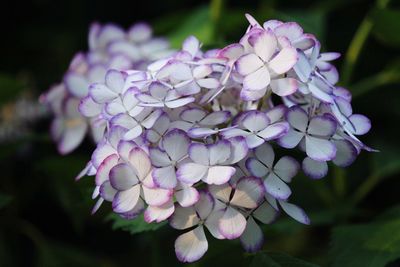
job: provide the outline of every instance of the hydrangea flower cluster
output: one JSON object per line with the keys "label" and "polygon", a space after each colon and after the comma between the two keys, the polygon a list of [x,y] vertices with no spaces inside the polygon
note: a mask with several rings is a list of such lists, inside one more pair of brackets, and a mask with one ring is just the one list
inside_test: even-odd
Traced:
{"label": "hydrangea flower cluster", "polygon": [[96,22],[90,26],[88,41],[89,51],[85,53],[80,52],[75,55],[71,62],[62,82],[54,86],[47,92],[41,96],[41,102],[46,104],[54,115],[54,119],[51,128],[52,137],[58,145],[58,151],[62,154],[68,154],[79,146],[88,132],[89,132],[96,143],[102,139],[106,126],[106,121],[100,117],[89,119],[83,116],[78,111],[78,107],[81,99],[87,96],[89,85],[95,82],[104,82],[104,78],[108,69],[113,68],[121,70],[136,69],[145,69],[150,62],[164,57],[171,53],[168,42],[162,38],[156,38],[152,37],[152,30],[149,25],[142,23],[135,24],[126,31],[116,25],[110,24],[101,25]]}
{"label": "hydrangea flower cluster", "polygon": [[[171,227],[185,231],[175,242],[176,255],[181,262],[192,262],[201,258],[209,248],[204,229],[217,239],[239,239],[245,250],[253,252],[261,248],[263,243],[263,233],[259,225],[272,223],[281,212],[304,224],[311,223],[304,210],[289,201],[292,193],[289,185],[301,168],[312,179],[320,179],[328,173],[328,161],[342,168],[350,165],[362,150],[371,150],[356,137],[367,133],[372,125],[365,116],[352,112],[350,91],[335,85],[338,80],[338,72],[330,62],[339,57],[339,53],[321,53],[318,40],[295,23],[270,20],[261,25],[251,15],[245,15],[251,24],[240,41],[220,49],[202,51],[200,42],[192,35],[184,41],[181,50],[149,64],[145,70],[123,70],[116,68],[109,69],[101,80],[90,84],[87,95],[83,94],[79,104],[79,114],[76,104],[66,107],[77,117],[93,122],[101,121],[105,131],[86,167],[78,176],[94,175],[96,185],[93,195],[97,200],[93,213],[105,202],[111,202],[113,211],[125,219],[132,219],[143,213],[147,223],[169,221]],[[274,151],[286,152],[297,147],[305,156],[301,163],[289,155],[277,156]]]}

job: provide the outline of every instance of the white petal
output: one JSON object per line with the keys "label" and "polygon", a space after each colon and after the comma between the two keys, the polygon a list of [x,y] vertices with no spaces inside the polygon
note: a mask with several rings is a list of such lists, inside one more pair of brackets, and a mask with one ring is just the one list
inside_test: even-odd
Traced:
{"label": "white petal", "polygon": [[218,185],[223,184],[229,181],[229,180],[234,174],[236,170],[234,167],[228,166],[214,166],[209,168],[207,175],[202,179],[205,183],[210,184],[214,184]]}
{"label": "white petal", "polygon": [[246,225],[246,220],[244,216],[238,211],[230,206],[228,206],[224,214],[220,220],[219,223],[219,229],[221,233],[225,238],[230,239],[235,239],[242,235],[245,229]]}
{"label": "white petal", "polygon": [[297,56],[297,52],[295,48],[285,47],[269,62],[269,68],[273,70],[275,73],[280,74],[284,73],[291,69],[296,63],[298,58]]}
{"label": "white petal", "polygon": [[308,157],[307,157],[303,160],[302,165],[302,167],[305,174],[313,179],[320,179],[326,176],[328,172],[328,166],[326,162],[322,161],[317,161],[312,159]]}
{"label": "white petal", "polygon": [[287,96],[292,94],[296,92],[298,88],[298,83],[296,79],[290,78],[281,78],[279,79],[275,79],[271,80],[270,85],[274,93],[280,96]]}
{"label": "white petal", "polygon": [[171,199],[173,191],[168,189],[156,188],[149,188],[145,186],[142,186],[143,193],[144,199],[147,204],[151,206],[161,206],[168,202]]}
{"label": "white petal", "polygon": [[189,186],[182,186],[182,189],[175,191],[175,195],[174,195],[178,203],[183,207],[187,207],[192,205],[196,203],[198,200],[200,196],[198,191],[193,187]]}
{"label": "white petal", "polygon": [[273,173],[270,173],[266,179],[265,178],[264,184],[266,192],[270,194],[275,198],[280,199],[287,199],[291,194],[291,190],[285,182],[284,182],[278,177]]}
{"label": "white petal", "polygon": [[336,154],[336,149],[335,145],[331,142],[327,140],[313,137],[309,136],[306,136],[305,140],[306,144],[306,150],[307,156],[308,156],[313,159],[319,161],[328,161],[334,159]]}
{"label": "white petal", "polygon": [[225,162],[229,159],[231,152],[231,144],[229,141],[225,140],[221,140],[216,143],[208,146],[209,160],[209,164],[212,165],[216,165],[221,164]]}
{"label": "white petal", "polygon": [[261,179],[253,177],[244,177],[239,180],[236,186],[235,192],[230,202],[231,203],[237,206],[251,209],[257,207],[264,197],[265,192],[263,184]]}
{"label": "white petal", "polygon": [[251,53],[243,56],[238,59],[235,66],[240,75],[246,76],[254,72],[264,66],[264,64],[256,54]]}
{"label": "white petal", "polygon": [[203,226],[199,226],[193,230],[181,235],[176,239],[175,244],[175,250],[177,258],[182,262],[193,262],[199,260],[206,252],[208,248],[208,243],[204,231]]}
{"label": "white petal", "polygon": [[163,139],[163,147],[166,152],[172,160],[177,161],[188,155],[188,150],[190,142],[190,140],[187,136],[184,131],[178,129],[174,129],[166,134]]}
{"label": "white petal", "polygon": [[137,203],[140,195],[140,185],[136,185],[129,189],[124,191],[120,191],[116,194],[112,204],[114,212],[121,213],[127,212],[134,208],[134,207]]}
{"label": "white petal", "polygon": [[114,154],[113,154],[103,159],[105,160],[101,163],[97,169],[97,171],[95,181],[97,186],[98,186],[102,185],[105,181],[109,180],[109,175],[110,171],[118,162],[118,155]]}
{"label": "white petal", "polygon": [[268,70],[264,65],[257,70],[245,76],[243,80],[243,88],[246,90],[259,90],[263,89],[269,85],[270,83],[270,74]]}
{"label": "white petal", "polygon": [[310,224],[310,221],[307,215],[304,211],[304,210],[297,206],[293,204],[285,202],[286,201],[279,201],[279,203],[284,211],[291,217],[301,223],[306,224]]}
{"label": "white petal", "polygon": [[205,165],[209,165],[209,152],[206,146],[202,144],[198,143],[192,143],[189,147],[189,157],[195,162],[199,164]]}
{"label": "white petal", "polygon": [[299,163],[293,158],[289,156],[284,156],[278,161],[274,167],[274,171],[279,178],[288,183],[291,182],[292,178],[296,175],[299,169]]}
{"label": "white petal", "polygon": [[247,221],[246,227],[244,232],[243,233],[240,237],[241,244],[243,245],[244,249],[248,252],[255,252],[259,250],[262,246],[264,239],[263,233],[261,229],[251,216],[250,216]]}
{"label": "white petal", "polygon": [[174,205],[172,200],[168,201],[168,202],[161,206],[148,206],[144,214],[144,218],[147,223],[150,223],[155,221],[158,223],[167,219],[172,215],[175,209]]}
{"label": "white petal", "polygon": [[278,139],[278,144],[283,147],[286,148],[293,148],[297,146],[300,142],[304,136],[304,134],[299,132],[292,129],[289,129],[288,133],[282,137]]}
{"label": "white petal", "polygon": [[198,224],[199,220],[199,219],[193,207],[187,207],[185,208],[178,205],[175,208],[174,214],[170,217],[169,222],[171,226],[175,229],[183,230]]}
{"label": "white petal", "polygon": [[271,31],[260,31],[250,35],[248,42],[253,46],[253,47],[256,54],[265,62],[269,61],[269,60],[275,52],[277,47],[277,40],[273,32]]}
{"label": "white petal", "polygon": [[118,94],[118,93],[122,93],[122,89],[124,88],[125,80],[123,75],[120,71],[114,70],[112,69],[107,72],[105,79],[107,87],[113,91],[114,92]]}
{"label": "white petal", "polygon": [[266,128],[269,124],[269,119],[264,113],[257,111],[252,111],[245,115],[245,116],[242,121],[242,125],[247,129],[252,132],[257,132]]}
{"label": "white petal", "polygon": [[286,116],[287,121],[289,122],[292,127],[302,132],[305,132],[308,124],[308,116],[306,112],[301,108],[299,106],[295,106],[291,108],[290,108]]}
{"label": "white petal", "polygon": [[261,162],[254,158],[250,158],[246,160],[246,167],[252,175],[256,176],[257,177],[263,177],[269,173],[269,169],[263,164]]}
{"label": "white petal", "polygon": [[264,143],[263,145],[255,149],[254,152],[258,160],[259,160],[268,167],[271,168],[272,168],[275,157],[275,155],[273,149],[271,145],[267,143]]}
{"label": "white petal", "polygon": [[307,132],[308,134],[320,136],[331,136],[335,133],[336,129],[336,122],[333,117],[329,116],[314,116],[310,121]]}
{"label": "white petal", "polygon": [[173,189],[177,184],[177,180],[175,172],[175,168],[171,166],[166,166],[168,167],[157,168],[153,169],[152,174],[153,180],[156,185],[161,188],[169,189]]}
{"label": "white petal", "polygon": [[113,167],[110,171],[109,178],[110,176],[110,182],[113,188],[120,191],[126,190],[130,188],[138,183],[138,179],[134,171],[128,164],[124,163],[120,163]]}
{"label": "white petal", "polygon": [[192,184],[196,183],[197,182],[205,177],[208,171],[208,166],[201,165],[196,163],[190,163],[190,162],[184,164],[178,168],[176,175],[179,180],[185,183]]}
{"label": "white petal", "polygon": [[151,163],[149,158],[145,151],[138,147],[134,147],[131,151],[129,155],[129,162],[136,171],[136,173],[138,177],[141,181],[148,175],[151,169]]}
{"label": "white petal", "polygon": [[260,221],[265,224],[269,224],[273,222],[276,218],[278,215],[278,211],[267,202],[265,202],[259,206],[253,213],[253,216]]}
{"label": "white petal", "polygon": [[257,135],[261,137],[266,141],[274,140],[283,136],[288,132],[289,128],[289,124],[286,122],[278,122],[271,125],[270,125],[263,130],[258,133]]}
{"label": "white petal", "polygon": [[212,185],[208,187],[210,192],[214,197],[215,198],[220,200],[226,203],[228,203],[230,199],[230,195],[232,190],[231,186],[228,184],[225,184],[221,185]]}

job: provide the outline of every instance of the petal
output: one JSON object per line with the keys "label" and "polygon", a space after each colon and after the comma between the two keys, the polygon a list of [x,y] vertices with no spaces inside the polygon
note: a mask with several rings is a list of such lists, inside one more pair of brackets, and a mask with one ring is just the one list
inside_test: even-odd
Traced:
{"label": "petal", "polygon": [[[79,146],[83,140],[86,134],[88,127],[87,123],[85,121],[78,119],[74,119],[66,121],[67,126],[65,129],[61,139],[59,142],[58,147],[58,151],[62,154],[64,155],[69,153]],[[75,123],[77,125],[72,126],[68,126],[68,125],[70,121],[72,125]]]}
{"label": "petal", "polygon": [[328,167],[327,162],[323,161],[317,161],[312,159],[308,157],[307,157],[303,160],[302,164],[302,168],[305,174],[308,176],[313,179],[320,179],[326,176],[328,172]]}
{"label": "petal", "polygon": [[105,159],[109,156],[117,152],[116,151],[116,150],[109,144],[105,142],[102,142],[98,144],[96,149],[94,151],[91,158],[91,161],[94,167],[97,169],[104,160]]}
{"label": "petal", "polygon": [[203,226],[199,226],[193,230],[181,235],[176,239],[175,244],[175,250],[177,258],[182,262],[193,262],[199,260],[206,252],[208,248],[208,243],[204,231]]}
{"label": "petal", "polygon": [[181,230],[186,229],[198,224],[199,220],[194,208],[192,207],[187,207],[185,208],[178,205],[178,206],[175,207],[175,210],[173,214],[169,219],[169,223],[174,229],[178,229]]}
{"label": "petal", "polygon": [[265,31],[258,31],[253,34],[251,34],[248,40],[250,44],[254,49],[255,53],[265,62],[269,61],[269,60],[275,52],[277,48],[277,40],[273,32],[269,30]]}
{"label": "petal", "polygon": [[352,164],[356,158],[358,153],[357,154],[357,150],[354,145],[350,142],[346,140],[337,140],[333,142],[336,148],[337,148],[337,152],[335,158],[333,159],[333,163],[341,167],[346,167]]}
{"label": "petal", "polygon": [[208,171],[207,176],[202,179],[205,183],[209,184],[213,184],[220,185],[225,183],[229,181],[230,179],[234,174],[236,170],[234,167],[228,166],[212,166],[214,167],[210,167]]}
{"label": "petal", "polygon": [[129,162],[136,171],[139,180],[142,181],[149,173],[151,169],[151,163],[149,158],[145,151],[138,147],[134,147],[131,151],[129,155]]}
{"label": "petal", "polygon": [[291,182],[292,178],[296,175],[300,167],[298,162],[293,158],[289,156],[284,156],[278,161],[274,167],[274,171],[277,176],[284,181],[288,183]]}
{"label": "petal", "polygon": [[161,206],[148,206],[144,214],[144,218],[147,223],[156,222],[158,223],[167,219],[174,213],[175,208],[172,200]]}
{"label": "petal", "polygon": [[300,142],[304,136],[304,134],[299,132],[292,129],[289,129],[288,133],[282,137],[278,139],[278,144],[283,147],[286,148],[293,148],[297,146]]}
{"label": "petal", "polygon": [[308,124],[309,118],[308,120],[308,115],[303,109],[298,106],[292,106],[288,111],[286,115],[286,118],[292,127],[302,132],[305,132]]}
{"label": "petal", "polygon": [[261,137],[266,141],[277,139],[283,136],[288,132],[289,128],[289,124],[286,122],[279,122],[271,125],[270,125],[263,130],[258,133],[257,135]]}
{"label": "petal", "polygon": [[311,64],[310,63],[307,57],[304,53],[303,51],[298,51],[298,59],[297,63],[293,67],[296,73],[302,82],[307,82],[311,74],[312,70]]}
{"label": "petal", "polygon": [[83,116],[88,117],[93,117],[98,115],[102,112],[101,111],[102,106],[93,101],[93,100],[90,95],[87,96],[81,99],[79,106],[79,111]]}
{"label": "petal", "polygon": [[100,187],[100,195],[103,199],[107,201],[112,202],[117,192],[111,185],[109,181],[105,181]]}
{"label": "petal", "polygon": [[192,56],[193,57],[195,57],[200,47],[200,43],[198,39],[197,38],[193,36],[188,36],[184,41],[182,46],[182,50],[189,52]]}
{"label": "petal", "polygon": [[264,180],[264,184],[266,192],[272,195],[274,198],[286,200],[292,194],[291,190],[288,185],[284,182],[277,176],[273,173],[270,173],[266,179]]}
{"label": "petal", "polygon": [[297,206],[293,204],[285,202],[286,201],[279,201],[279,203],[284,211],[291,217],[297,221],[301,223],[309,225],[310,224],[310,220],[304,210]]}
{"label": "petal", "polygon": [[99,166],[97,170],[95,181],[97,186],[98,186],[102,185],[105,181],[109,180],[109,175],[110,171],[118,162],[118,155],[114,154],[112,154],[104,159],[104,160]]}
{"label": "petal", "polygon": [[209,165],[209,153],[207,148],[205,145],[198,143],[192,143],[189,147],[189,157],[195,162],[199,164],[205,165]]}
{"label": "petal", "polygon": [[245,229],[246,225],[246,220],[244,216],[238,211],[232,207],[228,206],[224,214],[220,220],[219,223],[219,229],[221,233],[225,238],[230,239],[235,239],[242,235]]}
{"label": "petal", "polygon": [[184,164],[178,168],[176,175],[178,179],[179,180],[185,183],[192,184],[193,184],[197,182],[205,177],[208,171],[208,166],[201,165],[196,163],[190,163],[190,162]]}
{"label": "petal", "polygon": [[253,216],[260,221],[265,224],[269,224],[273,222],[277,217],[278,215],[278,211],[267,202],[265,202],[259,206],[253,213]]}
{"label": "petal", "polygon": [[247,129],[252,132],[257,132],[264,129],[268,126],[270,122],[268,117],[264,113],[257,111],[251,111],[243,118],[242,123],[243,127]]}
{"label": "petal", "polygon": [[220,219],[224,214],[224,210],[217,210],[215,208],[207,218],[204,224],[212,235],[214,237],[218,239],[223,239],[225,238],[221,233],[219,229],[219,223]]}
{"label": "petal", "polygon": [[168,167],[157,168],[153,169],[152,174],[153,180],[157,187],[168,189],[172,189],[176,187],[177,183],[177,180],[175,172],[175,168],[171,166],[166,166]]}
{"label": "petal", "polygon": [[208,89],[215,89],[219,87],[220,85],[220,83],[218,79],[214,78],[203,78],[205,79],[201,79],[197,80],[197,83],[200,87]]}
{"label": "petal", "polygon": [[259,90],[263,89],[269,85],[270,83],[270,74],[268,70],[264,65],[257,70],[245,76],[243,80],[243,88],[246,90]]}
{"label": "petal", "polygon": [[302,36],[303,32],[303,30],[300,25],[294,22],[286,22],[288,23],[284,23],[278,26],[274,29],[275,34],[280,35],[286,36],[287,37],[291,40],[294,40]]}
{"label": "petal", "polygon": [[224,184],[222,185],[212,185],[208,187],[210,192],[213,196],[213,197],[226,203],[228,203],[230,199],[230,197],[232,190],[231,186],[228,184]]}
{"label": "petal", "polygon": [[259,147],[254,150],[255,155],[257,158],[259,160],[270,169],[272,168],[275,157],[275,155],[273,149],[271,145],[267,143],[264,143],[263,145]]}
{"label": "petal", "polygon": [[188,151],[190,143],[190,139],[189,139],[184,131],[178,129],[174,129],[169,132],[164,136],[163,141],[163,147],[166,152],[173,161],[177,161],[188,155]]}
{"label": "petal", "polygon": [[156,188],[149,188],[145,186],[142,186],[143,194],[144,199],[147,204],[151,206],[161,206],[168,202],[171,199],[173,191],[168,189]]}
{"label": "petal", "polygon": [[246,227],[243,233],[240,237],[240,240],[242,245],[247,252],[255,252],[261,249],[262,246],[264,241],[264,237],[263,233],[261,229],[251,216],[250,216],[247,221]]}
{"label": "petal", "polygon": [[165,103],[168,108],[175,108],[182,107],[195,101],[195,98],[193,97],[184,97],[174,100],[168,101]]}
{"label": "petal", "polygon": [[336,121],[330,116],[314,116],[310,121],[307,132],[308,134],[320,136],[332,136],[336,131]]}
{"label": "petal", "polygon": [[252,175],[256,176],[257,177],[263,177],[269,173],[269,169],[263,164],[261,162],[254,158],[248,158],[246,161],[246,167]]}
{"label": "petal", "polygon": [[70,72],[69,71],[64,78],[64,82],[69,92],[74,96],[78,98],[82,98],[86,96],[88,92],[88,89],[89,85],[87,79],[82,75],[76,73]]}
{"label": "petal", "polygon": [[209,160],[209,165],[216,165],[221,164],[225,162],[229,159],[231,152],[231,144],[229,141],[225,140],[221,140],[216,143],[208,146]]}
{"label": "petal", "polygon": [[197,192],[196,188],[189,186],[185,185],[181,187],[183,188],[182,189],[175,191],[175,195],[174,195],[178,203],[183,207],[187,207],[192,205],[196,203],[198,200],[200,196],[198,190]]}
{"label": "petal", "polygon": [[217,125],[223,123],[227,121],[231,115],[232,114],[228,111],[216,111],[209,114],[200,121],[201,126],[202,125],[211,126]]}
{"label": "petal", "polygon": [[196,213],[199,217],[200,219],[205,220],[210,214],[214,208],[214,200],[212,196],[209,192],[205,191],[201,191],[200,193],[200,197],[198,201],[195,205],[194,207],[196,211]]}
{"label": "petal", "polygon": [[265,140],[258,136],[254,134],[249,134],[251,135],[246,136],[246,142],[248,147],[252,149],[253,148],[255,148],[261,145],[265,142]]}
{"label": "petal", "polygon": [[371,122],[366,116],[359,114],[354,114],[350,116],[349,119],[353,125],[356,130],[354,134],[358,135],[362,135],[367,133],[370,130],[371,126]]}
{"label": "petal", "polygon": [[93,83],[95,84],[91,84],[89,88],[89,93],[93,100],[97,103],[102,104],[114,99],[118,96],[118,94],[111,90],[105,85],[100,83]]}
{"label": "petal", "polygon": [[122,93],[122,89],[124,88],[125,80],[123,75],[120,71],[111,69],[111,70],[108,71],[106,75],[105,80],[107,87],[117,94]]}
{"label": "petal", "polygon": [[239,180],[236,186],[235,192],[230,202],[230,203],[235,205],[241,207],[252,209],[258,206],[259,203],[263,200],[265,192],[263,184],[260,178],[252,177],[244,177]]}
{"label": "petal", "polygon": [[119,191],[122,191],[130,189],[131,187],[135,185],[139,182],[134,171],[128,164],[124,163],[122,163],[115,165],[110,171],[110,172],[109,176],[112,187]]}
{"label": "petal", "polygon": [[236,137],[233,137],[227,140],[231,143],[231,153],[230,157],[227,162],[230,164],[234,164],[245,158],[247,155],[249,150],[246,142],[245,138],[244,138],[240,136]]}
{"label": "petal", "polygon": [[296,79],[292,78],[281,78],[279,79],[272,79],[270,83],[271,88],[274,93],[280,96],[287,96],[292,94],[296,92],[298,88],[298,83]]}
{"label": "petal", "polygon": [[278,74],[282,74],[286,72],[292,68],[296,63],[298,59],[297,52],[295,48],[288,47],[284,47],[269,63],[269,68],[273,70],[274,72]]}
{"label": "petal", "polygon": [[156,167],[165,167],[170,165],[171,163],[170,159],[169,159],[167,154],[159,149],[160,148],[150,148],[150,156],[152,164]]}
{"label": "petal", "polygon": [[307,156],[308,156],[313,159],[319,161],[328,161],[334,159],[336,154],[336,149],[335,145],[331,142],[327,140],[313,137],[309,136],[306,136],[305,140],[306,144],[306,150]]}
{"label": "petal", "polygon": [[282,119],[284,116],[287,110],[286,106],[282,105],[279,105],[272,108],[267,111],[266,110],[266,114],[270,120],[271,123],[274,123]]}
{"label": "petal", "polygon": [[240,93],[240,98],[245,101],[253,101],[261,99],[265,94],[267,88],[264,88],[260,90],[248,90],[243,88]]}
{"label": "petal", "polygon": [[235,65],[237,70],[241,75],[246,76],[254,72],[264,66],[264,64],[256,54],[251,53],[242,56],[238,59]]}
{"label": "petal", "polygon": [[118,213],[122,213],[127,212],[133,209],[137,203],[139,199],[140,193],[140,185],[135,185],[137,186],[134,186],[128,190],[123,191],[119,191],[115,196],[113,200],[112,206],[114,211]]}
{"label": "petal", "polygon": [[127,220],[131,220],[135,218],[144,211],[145,207],[145,204],[143,200],[139,198],[139,199],[136,205],[129,211],[124,213],[120,213],[119,215],[123,218]]}
{"label": "petal", "polygon": [[323,102],[328,103],[332,103],[333,101],[332,95],[324,91],[315,84],[313,82],[309,82],[308,84],[308,88],[309,90],[313,95],[316,98]]}

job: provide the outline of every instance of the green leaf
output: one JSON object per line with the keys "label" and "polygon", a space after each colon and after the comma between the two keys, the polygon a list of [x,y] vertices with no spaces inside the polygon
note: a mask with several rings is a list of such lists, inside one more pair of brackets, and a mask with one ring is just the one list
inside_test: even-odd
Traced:
{"label": "green leaf", "polygon": [[8,205],[12,200],[12,196],[6,194],[0,193],[0,209],[1,209]]}
{"label": "green leaf", "polygon": [[119,215],[112,213],[107,216],[106,220],[108,221],[112,221],[112,228],[113,230],[120,229],[126,231],[127,231],[131,234],[141,233],[142,232],[149,231],[153,231],[158,229],[164,225],[166,224],[166,222],[158,223],[149,223],[145,222],[143,215],[141,215],[136,218],[132,220],[127,220],[120,217]]}
{"label": "green leaf", "polygon": [[207,6],[202,6],[192,11],[188,12],[189,14],[186,19],[179,24],[180,26],[173,33],[168,36],[169,41],[171,42],[171,46],[175,48],[180,48],[183,42],[188,36],[192,35],[198,38],[203,45],[208,45],[213,43],[213,26],[209,10]]}
{"label": "green leaf", "polygon": [[282,253],[262,252],[258,252],[255,256],[253,260],[250,265],[250,267],[258,267],[260,266],[273,267],[318,267],[318,265],[313,264],[300,259],[298,259]]}
{"label": "green leaf", "polygon": [[379,221],[366,224],[359,224],[337,227],[333,229],[332,236],[332,247],[330,253],[332,261],[332,266],[348,267],[362,267],[366,266],[371,267],[380,267],[400,258],[400,217],[398,213],[397,216],[390,220],[386,214],[386,220],[382,220],[382,216]]}
{"label": "green leaf", "polygon": [[400,47],[400,19],[399,21],[400,15],[400,10],[396,9],[381,9],[377,8],[372,10],[371,15],[374,24],[373,29],[373,33],[375,37],[386,44],[398,47]]}

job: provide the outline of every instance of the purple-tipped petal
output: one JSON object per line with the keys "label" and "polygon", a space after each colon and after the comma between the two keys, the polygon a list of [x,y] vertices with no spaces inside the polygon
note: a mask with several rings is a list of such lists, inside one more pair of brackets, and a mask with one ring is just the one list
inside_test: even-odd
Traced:
{"label": "purple-tipped petal", "polygon": [[154,222],[154,221],[158,223],[167,219],[174,213],[175,208],[172,200],[169,201],[161,206],[148,206],[145,212],[144,213],[144,220],[148,223]]}
{"label": "purple-tipped petal", "polygon": [[243,127],[247,129],[252,132],[257,132],[264,129],[268,126],[270,122],[268,117],[264,113],[257,111],[251,111],[243,118],[242,123]]}
{"label": "purple-tipped petal", "polygon": [[304,210],[297,206],[293,204],[285,202],[286,201],[279,201],[279,203],[284,211],[291,217],[297,221],[303,224],[309,225],[310,224],[310,220]]}
{"label": "purple-tipped petal", "polygon": [[178,129],[174,129],[169,132],[164,136],[163,141],[163,147],[166,152],[173,161],[177,161],[181,159],[186,156],[187,156],[190,143],[190,139],[189,139],[184,131]]}
{"label": "purple-tipped petal", "polygon": [[169,218],[169,225],[175,229],[183,230],[194,226],[198,224],[199,220],[194,208],[192,207],[182,207],[178,205],[175,208],[174,214]]}
{"label": "purple-tipped petal", "polygon": [[353,125],[356,130],[355,134],[358,135],[363,135],[367,133],[370,130],[371,126],[371,122],[366,116],[359,114],[354,114],[350,116],[349,119]]}
{"label": "purple-tipped petal", "polygon": [[129,211],[133,209],[137,203],[139,199],[140,193],[140,185],[136,185],[129,189],[124,191],[119,191],[115,196],[113,200],[112,206],[114,211],[118,213],[124,213]]}
{"label": "purple-tipped petal", "polygon": [[118,164],[118,155],[114,154],[112,154],[104,159],[104,160],[99,166],[97,170],[95,181],[98,186],[102,185],[105,181],[109,180],[109,174],[111,169],[117,164]]}
{"label": "purple-tipped petal", "polygon": [[130,189],[131,187],[135,185],[139,182],[134,171],[128,164],[124,163],[121,163],[116,165],[110,170],[109,175],[110,182],[112,187],[119,191],[122,191]]}
{"label": "purple-tipped petal", "polygon": [[332,160],[335,165],[342,167],[346,167],[352,164],[356,158],[358,153],[356,147],[350,142],[346,140],[335,140],[334,143],[337,149],[336,155],[334,159]]}
{"label": "purple-tipped petal", "polygon": [[234,174],[236,170],[234,167],[228,166],[213,166],[208,169],[208,172],[206,176],[202,179],[205,183],[209,184],[213,184],[220,185],[225,183],[229,181],[230,179]]}
{"label": "purple-tipped petal", "polygon": [[237,184],[235,192],[230,202],[231,203],[238,206],[251,209],[257,207],[259,203],[263,200],[265,192],[263,184],[260,178],[253,177],[245,177],[240,179]]}
{"label": "purple-tipped petal", "polygon": [[153,180],[156,185],[157,186],[161,188],[167,189],[171,189],[175,188],[177,184],[177,180],[175,172],[175,168],[171,166],[166,166],[168,167],[157,168],[153,169],[152,174]]}
{"label": "purple-tipped petal", "polygon": [[241,236],[245,229],[246,225],[246,220],[244,216],[237,210],[234,208],[230,206],[228,206],[225,211],[224,215],[222,217],[219,222],[219,229],[221,233],[225,238],[230,239],[235,239]]}
{"label": "purple-tipped petal", "polygon": [[270,194],[275,198],[284,200],[288,199],[292,192],[288,185],[284,182],[274,173],[270,173],[266,179],[264,180],[264,184],[266,192]]}
{"label": "purple-tipped petal", "polygon": [[195,163],[189,163],[186,163],[179,167],[176,173],[177,178],[181,181],[188,184],[193,184],[204,178],[207,174],[209,168],[206,166]]}
{"label": "purple-tipped petal", "polygon": [[289,156],[284,156],[276,163],[274,167],[274,171],[279,178],[288,183],[291,182],[292,178],[296,175],[299,170],[300,166],[298,162],[293,158]]}
{"label": "purple-tipped petal", "polygon": [[151,206],[161,206],[165,204],[169,201],[170,201],[173,193],[173,191],[169,189],[155,188],[149,188],[145,186],[142,186],[142,190],[144,199],[147,204]]}
{"label": "purple-tipped petal", "polygon": [[302,164],[302,168],[305,174],[311,178],[314,179],[320,179],[326,176],[328,172],[328,167],[327,162],[314,160],[308,157],[307,157],[303,160]]}
{"label": "purple-tipped petal", "polygon": [[258,160],[254,158],[250,158],[246,160],[246,167],[252,175],[256,176],[257,177],[263,177],[269,173],[269,169],[263,164]]}
{"label": "purple-tipped petal", "polygon": [[246,227],[243,233],[240,237],[240,240],[243,247],[247,252],[251,252],[252,253],[257,251],[260,250],[264,242],[264,237],[263,233],[261,229],[252,217],[250,216],[247,221]]}
{"label": "purple-tipped petal", "polygon": [[337,150],[334,144],[330,141],[310,136],[306,136],[305,140],[306,148],[306,152],[307,156],[317,161],[328,161],[334,159],[336,155],[336,150]]}
{"label": "purple-tipped petal", "polygon": [[193,230],[181,235],[176,239],[175,244],[175,249],[176,255],[179,261],[184,262],[193,262],[198,260],[205,254],[208,249],[208,243],[204,231],[203,226],[199,226]]}
{"label": "purple-tipped petal", "polygon": [[278,74],[282,74],[286,72],[292,68],[296,63],[298,59],[297,52],[295,48],[288,47],[284,47],[269,63],[269,68],[273,70],[274,72]]}
{"label": "purple-tipped petal", "polygon": [[311,119],[308,126],[307,133],[312,135],[323,136],[329,136],[333,135],[336,131],[336,127],[337,125],[335,120],[330,116],[322,115],[324,116],[316,116]]}
{"label": "purple-tipped petal", "polygon": [[271,125],[270,125],[263,130],[258,133],[257,135],[261,137],[265,140],[268,141],[272,140],[277,139],[287,134],[287,133],[289,129],[289,124],[286,122],[278,122]]}

